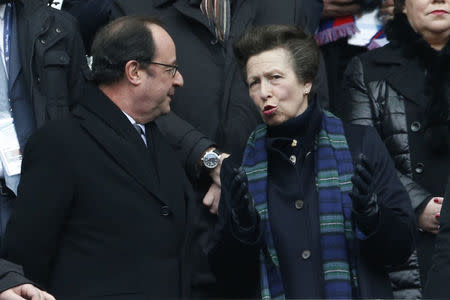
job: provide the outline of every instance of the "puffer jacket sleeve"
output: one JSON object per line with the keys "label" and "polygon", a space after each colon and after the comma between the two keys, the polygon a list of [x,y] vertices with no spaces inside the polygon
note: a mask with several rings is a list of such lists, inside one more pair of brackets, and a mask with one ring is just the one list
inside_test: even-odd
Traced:
{"label": "puffer jacket sleeve", "polygon": [[[344,74],[343,87],[343,96],[337,109],[337,113],[343,120],[354,124],[374,126],[374,111],[371,103],[373,99],[369,92],[370,92],[364,80],[364,72],[362,63],[359,57],[355,57],[351,61]],[[379,117],[379,113],[377,113],[377,117]]]}
{"label": "puffer jacket sleeve", "polygon": [[[417,183],[410,177],[401,173],[401,172],[397,171],[398,176],[400,180],[404,186],[409,195],[413,209],[415,210],[421,206],[421,207],[425,205],[434,196],[426,190],[420,185]],[[421,211],[419,212],[416,211],[416,213],[421,213]]]}

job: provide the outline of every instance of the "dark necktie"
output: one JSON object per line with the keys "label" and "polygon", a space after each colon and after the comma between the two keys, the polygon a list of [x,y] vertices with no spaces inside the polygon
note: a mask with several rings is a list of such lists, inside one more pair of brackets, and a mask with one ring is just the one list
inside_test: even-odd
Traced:
{"label": "dark necktie", "polygon": [[147,146],[147,139],[143,129],[136,123],[132,125],[134,126],[134,127],[139,134],[143,141],[146,146]]}

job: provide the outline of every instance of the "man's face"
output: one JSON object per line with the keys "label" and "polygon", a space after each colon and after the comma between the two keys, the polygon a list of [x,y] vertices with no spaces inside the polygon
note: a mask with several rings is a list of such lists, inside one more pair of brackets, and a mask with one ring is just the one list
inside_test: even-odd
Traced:
{"label": "man's face", "polygon": [[[170,110],[170,102],[175,93],[175,88],[183,86],[183,76],[177,71],[173,77],[173,68],[151,63],[148,67],[142,70],[142,83],[139,88],[141,97],[137,99],[135,108],[139,114],[144,117],[146,122],[153,120],[163,114],[167,114]],[[174,42],[168,33],[163,29],[156,25],[150,25],[155,43],[155,54],[152,61],[156,63],[171,65],[176,65],[176,51]]]}

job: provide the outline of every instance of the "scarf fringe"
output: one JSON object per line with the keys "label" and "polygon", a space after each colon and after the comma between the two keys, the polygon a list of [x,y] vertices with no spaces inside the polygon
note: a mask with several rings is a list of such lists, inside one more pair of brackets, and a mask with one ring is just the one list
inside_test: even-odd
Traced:
{"label": "scarf fringe", "polygon": [[354,22],[352,23],[348,23],[333,27],[320,31],[316,33],[315,38],[319,46],[320,46],[333,42],[337,40],[354,34],[358,32],[359,32]]}

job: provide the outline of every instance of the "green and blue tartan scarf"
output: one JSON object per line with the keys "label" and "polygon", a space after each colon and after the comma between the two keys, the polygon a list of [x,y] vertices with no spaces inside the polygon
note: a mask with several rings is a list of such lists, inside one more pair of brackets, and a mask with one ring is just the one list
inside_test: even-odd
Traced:
{"label": "green and blue tartan scarf", "polygon": [[[315,165],[316,183],[318,190],[322,260],[324,276],[324,291],[326,299],[350,299],[356,296],[357,280],[355,265],[355,255],[353,255],[353,241],[354,237],[351,219],[351,200],[348,194],[352,189],[351,177],[353,173],[352,159],[344,133],[342,121],[329,112],[323,110],[322,127],[315,141],[316,160]],[[267,156],[266,143],[267,124],[260,124],[252,133],[249,139],[244,153],[243,166],[248,177],[249,185],[249,190],[253,197],[256,209],[260,216],[260,225],[264,233],[264,245],[261,249],[260,253],[261,295],[262,299],[284,299],[285,297],[282,278],[277,255],[274,245],[267,209]]]}

